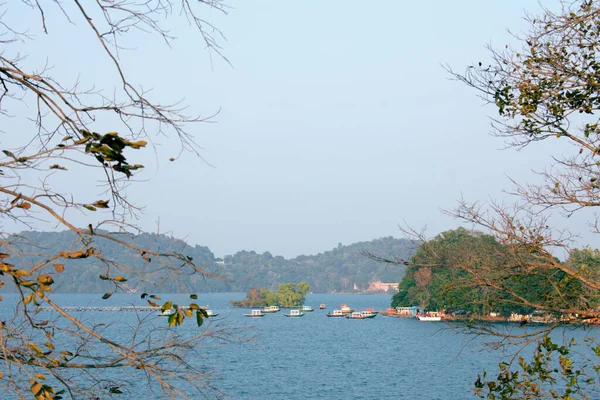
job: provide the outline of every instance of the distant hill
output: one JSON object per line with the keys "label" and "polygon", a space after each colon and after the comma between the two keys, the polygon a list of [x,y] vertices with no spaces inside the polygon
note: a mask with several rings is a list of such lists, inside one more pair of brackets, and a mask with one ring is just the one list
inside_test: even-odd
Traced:
{"label": "distant hill", "polygon": [[[163,251],[176,250],[192,257],[197,265],[211,272],[220,274],[226,280],[206,279],[196,274],[185,278],[188,283],[186,290],[197,292],[245,292],[252,287],[266,287],[274,291],[280,283],[305,281],[309,283],[312,291],[329,293],[340,292],[366,291],[372,281],[399,282],[404,274],[404,267],[375,262],[361,253],[368,252],[384,257],[410,258],[418,246],[407,240],[387,237],[345,246],[340,244],[334,249],[315,255],[303,255],[289,259],[266,252],[259,254],[253,251],[241,251],[218,260],[206,246],[193,246],[164,235],[144,234],[127,239],[147,248]],[[111,242],[97,238],[92,245],[105,255],[133,269],[148,271],[157,268],[161,286],[155,287],[131,275],[120,273],[128,278],[127,286],[142,292],[174,292],[182,290],[176,282],[160,271],[156,264],[147,263],[138,255],[128,252]],[[97,278],[108,266],[99,267],[97,260],[89,259],[64,261],[65,269],[53,290],[59,292],[104,292],[112,290],[110,283]],[[44,254],[55,254],[76,240],[74,234],[66,232],[24,232],[11,238],[20,242],[25,261],[29,263],[39,262]],[[10,285],[5,285],[4,290],[10,289]],[[17,260],[10,260],[18,266]]]}

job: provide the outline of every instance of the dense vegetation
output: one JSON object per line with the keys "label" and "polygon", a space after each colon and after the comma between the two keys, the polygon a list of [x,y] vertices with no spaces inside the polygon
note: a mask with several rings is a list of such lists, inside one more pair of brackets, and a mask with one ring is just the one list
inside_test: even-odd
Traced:
{"label": "dense vegetation", "polygon": [[310,289],[309,283],[301,282],[297,285],[290,283],[284,283],[280,284],[276,292],[272,292],[266,288],[257,289],[253,288],[248,291],[246,298],[240,301],[232,300],[231,303],[233,307],[244,308],[259,308],[276,305],[285,308],[298,307],[304,304],[306,296]]}
{"label": "dense vegetation", "polygon": [[[266,252],[260,254],[253,251],[240,251],[232,255],[225,256],[223,265],[217,263],[214,255],[206,246],[192,246],[164,235],[143,234],[135,236],[118,236],[123,240],[158,253],[177,252],[188,255],[197,266],[210,273],[220,275],[224,279],[205,279],[201,274],[190,275],[185,281],[187,288],[177,287],[181,284],[165,273],[161,278],[160,270],[163,266],[153,260],[146,262],[143,255],[125,251],[112,242],[94,235],[91,245],[108,258],[116,260],[129,268],[147,273],[153,272],[154,282],[144,282],[140,276],[127,275],[128,281],[120,285],[124,288],[134,288],[144,292],[173,292],[179,289],[195,292],[245,292],[254,287],[263,287],[274,291],[281,282],[307,281],[313,292],[353,292],[355,283],[359,291],[366,291],[371,281],[399,282],[404,272],[404,266],[391,266],[382,264],[364,256],[363,251],[389,257],[395,256],[410,257],[417,247],[411,241],[389,237],[344,246],[340,244],[332,250],[314,255],[303,255],[289,259]],[[65,269],[52,290],[58,292],[89,292],[104,293],[112,289],[113,282],[98,279],[97,259],[64,260]],[[35,232],[31,231],[15,235],[11,238],[22,250],[22,262],[33,264],[41,259],[41,254],[60,251],[66,244],[76,241],[76,236],[71,232]],[[105,273],[109,275],[113,269],[110,263],[102,266]]]}
{"label": "dense vegetation", "polygon": [[[455,230],[442,233],[421,246],[414,255],[399,286],[399,292],[392,297],[392,307],[415,305],[430,309],[449,309],[484,315],[494,311],[507,315],[511,313],[528,314],[537,309],[543,309],[558,315],[572,309],[593,308],[599,306],[598,292],[571,278],[558,267],[542,265],[532,266],[532,260],[536,255],[528,251],[520,254],[501,244],[491,235],[459,228]],[[563,264],[588,274],[600,274],[600,260],[598,251],[584,249],[573,251],[569,259]]]}

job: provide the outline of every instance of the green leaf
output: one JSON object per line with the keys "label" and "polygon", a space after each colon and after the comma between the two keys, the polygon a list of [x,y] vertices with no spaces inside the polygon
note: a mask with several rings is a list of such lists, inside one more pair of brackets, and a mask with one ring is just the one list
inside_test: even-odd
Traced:
{"label": "green leaf", "polygon": [[190,297],[190,299],[194,299],[194,300],[198,298],[197,294],[192,294],[188,297]]}
{"label": "green leaf", "polygon": [[173,327],[176,323],[177,319],[177,315],[175,312],[168,317],[168,323],[169,327]]}
{"label": "green leaf", "polygon": [[107,299],[112,296],[113,293],[111,292],[107,292],[109,293],[105,293],[102,297],[102,299]]}
{"label": "green leaf", "polygon": [[200,327],[202,326],[204,318],[203,319],[203,315],[199,310],[198,312],[197,310],[196,315],[197,326]]}
{"label": "green leaf", "polygon": [[172,308],[172,302],[168,301],[169,302],[165,302],[161,308],[162,311],[164,311]]}

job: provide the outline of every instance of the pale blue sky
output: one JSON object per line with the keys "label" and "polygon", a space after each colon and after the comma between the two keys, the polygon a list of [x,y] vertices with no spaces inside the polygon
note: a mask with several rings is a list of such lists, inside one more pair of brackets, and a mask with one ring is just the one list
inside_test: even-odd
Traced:
{"label": "pale blue sky", "polygon": [[[198,38],[182,25],[173,25],[173,33],[181,36],[170,48],[147,37],[134,43],[137,50],[121,53],[123,62],[135,81],[154,88],[154,96],[167,102],[185,99],[191,114],[220,112],[213,124],[198,125],[192,129],[211,167],[188,154],[171,164],[167,159],[176,154],[176,146],[159,137],[157,154],[148,154],[145,181],[130,191],[133,198],[146,206],[145,228],[152,230],[160,217],[160,228],[194,244],[207,245],[218,257],[240,250],[268,251],[288,257],[325,251],[335,246],[391,235],[401,237],[397,227],[402,221],[419,228],[426,225],[430,234],[457,227],[458,222],[441,214],[440,209],[451,209],[461,195],[470,201],[504,197],[501,189],[510,189],[509,175],[521,181],[531,180],[530,169],[548,164],[550,143],[520,151],[500,151],[504,142],[489,136],[489,114],[495,113],[463,85],[451,80],[440,64],[447,64],[460,71],[470,63],[489,59],[485,44],[501,47],[514,41],[506,30],[523,31],[525,9],[535,13],[541,8],[536,1],[434,1],[426,2],[384,1],[237,1],[230,1],[229,16],[207,13],[207,18],[222,30],[228,41],[220,41],[232,67],[214,56],[212,65]],[[64,65],[73,74],[81,72],[82,81],[103,82],[103,63],[90,52]],[[51,47],[59,65],[79,39],[73,32],[69,43],[37,41],[39,48]],[[61,25],[54,28],[68,32],[77,29]]]}

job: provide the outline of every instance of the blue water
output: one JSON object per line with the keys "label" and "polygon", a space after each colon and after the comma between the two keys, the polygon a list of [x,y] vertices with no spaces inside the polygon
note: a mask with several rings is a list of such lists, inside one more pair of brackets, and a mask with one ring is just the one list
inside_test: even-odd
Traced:
{"label": "blue water", "polygon": [[[204,356],[193,359],[204,370],[213,372],[219,377],[212,383],[232,399],[473,399],[472,386],[478,374],[485,369],[493,373],[497,371],[497,364],[508,355],[507,350],[490,351],[481,346],[483,340],[460,332],[444,323],[421,322],[414,319],[391,318],[380,315],[373,319],[353,320],[325,317],[327,312],[343,303],[360,310],[369,307],[382,311],[389,306],[390,295],[308,295],[306,303],[316,309],[301,318],[285,318],[282,312],[259,318],[242,317],[248,310],[230,308],[229,300],[243,298],[245,294],[199,294],[198,304],[207,304],[220,315],[207,324],[209,328],[225,327],[243,340],[221,345],[212,342],[203,352]],[[55,295],[55,301],[62,305],[145,305],[138,295],[116,295],[104,301],[97,295]],[[89,321],[110,323],[110,329],[117,332],[135,324],[136,314],[127,312],[86,312],[83,317]],[[144,394],[145,386],[141,384],[123,398],[156,398],[156,394]],[[184,335],[199,332],[194,322],[175,328]],[[165,318],[151,316],[158,327],[166,323]],[[582,329],[574,333],[582,338],[588,332]],[[319,303],[327,304],[327,310],[318,310]],[[180,303],[190,302],[185,296],[181,296]],[[8,311],[6,307],[0,310],[0,317]]]}

